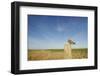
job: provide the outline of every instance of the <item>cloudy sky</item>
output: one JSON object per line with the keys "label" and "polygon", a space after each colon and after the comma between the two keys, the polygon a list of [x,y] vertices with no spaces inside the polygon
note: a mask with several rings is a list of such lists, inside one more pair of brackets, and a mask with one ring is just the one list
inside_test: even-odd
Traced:
{"label": "cloudy sky", "polygon": [[35,15],[28,15],[28,48],[31,49],[63,49],[64,47],[65,42],[69,39],[71,39],[77,43],[74,46],[73,44],[73,48],[87,48],[88,46],[87,47],[88,43],[87,44],[88,40],[87,42],[88,37],[87,39],[88,29],[88,19],[87,17],[83,17],[67,16],[51,16]]}

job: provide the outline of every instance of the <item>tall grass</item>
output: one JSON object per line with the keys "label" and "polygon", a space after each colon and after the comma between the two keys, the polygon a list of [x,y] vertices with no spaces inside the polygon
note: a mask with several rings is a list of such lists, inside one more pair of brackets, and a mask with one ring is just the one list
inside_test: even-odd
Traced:
{"label": "tall grass", "polygon": [[[31,60],[51,60],[64,59],[64,49],[43,49],[39,50],[29,49],[28,52],[28,58],[29,62]],[[88,58],[88,49],[86,48],[81,48],[79,49],[72,49],[72,59],[79,59]]]}

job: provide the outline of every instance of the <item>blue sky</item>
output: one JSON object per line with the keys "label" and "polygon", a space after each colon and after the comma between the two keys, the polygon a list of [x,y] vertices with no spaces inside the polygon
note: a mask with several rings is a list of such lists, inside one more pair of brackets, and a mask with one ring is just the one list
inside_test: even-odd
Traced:
{"label": "blue sky", "polygon": [[87,17],[83,17],[69,16],[54,16],[38,15],[28,15],[28,48],[31,49],[63,49],[64,47],[65,42],[69,39],[71,39],[75,41],[76,43],[77,44],[73,45],[73,48],[87,48],[88,42],[87,44],[88,40],[87,41],[88,37],[87,39],[88,34],[87,36],[88,32],[88,19]]}

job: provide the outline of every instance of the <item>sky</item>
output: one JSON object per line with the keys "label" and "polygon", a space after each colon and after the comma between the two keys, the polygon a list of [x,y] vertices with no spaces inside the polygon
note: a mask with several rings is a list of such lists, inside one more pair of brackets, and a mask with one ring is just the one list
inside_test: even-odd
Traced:
{"label": "sky", "polygon": [[64,47],[64,45],[68,39],[72,39],[76,44],[71,46],[74,48],[87,48],[88,46],[88,18],[86,17],[69,16],[58,16],[42,15],[28,15],[28,49],[63,49]]}

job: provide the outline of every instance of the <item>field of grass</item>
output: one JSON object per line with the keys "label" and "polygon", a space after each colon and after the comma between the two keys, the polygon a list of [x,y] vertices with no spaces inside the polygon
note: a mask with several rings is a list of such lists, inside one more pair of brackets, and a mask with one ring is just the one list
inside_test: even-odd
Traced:
{"label": "field of grass", "polygon": [[[64,49],[45,49],[41,50],[28,50],[28,59],[29,61],[34,60],[51,60],[64,59]],[[88,58],[88,49],[84,48],[80,48],[82,49],[72,49],[72,59],[81,59]]]}

